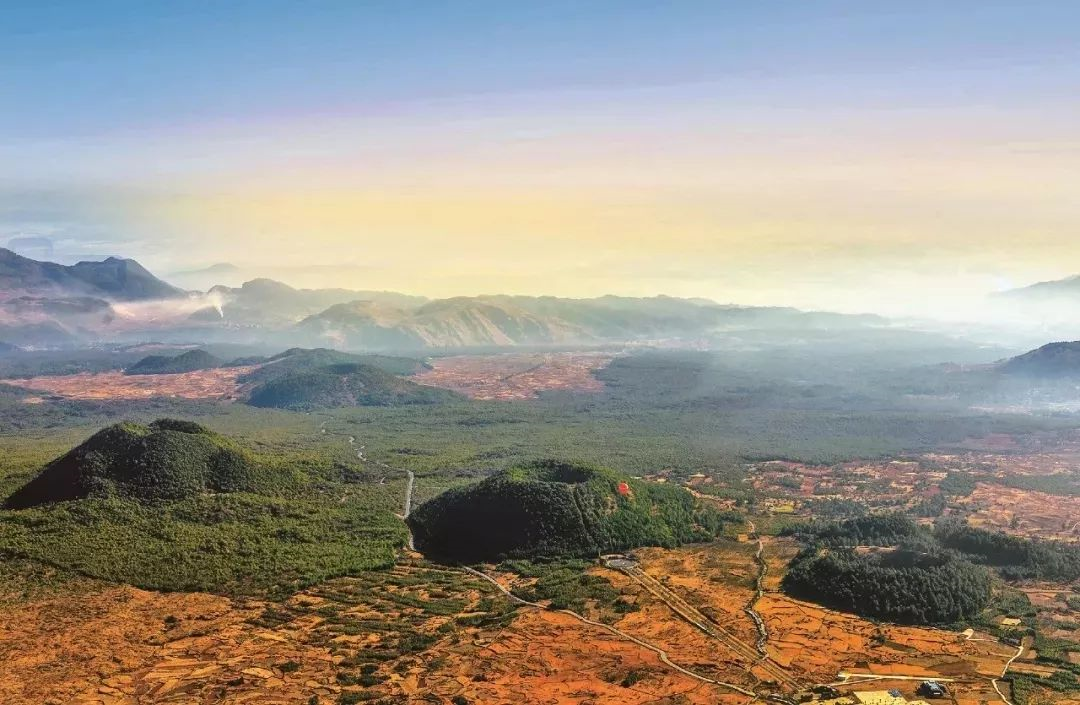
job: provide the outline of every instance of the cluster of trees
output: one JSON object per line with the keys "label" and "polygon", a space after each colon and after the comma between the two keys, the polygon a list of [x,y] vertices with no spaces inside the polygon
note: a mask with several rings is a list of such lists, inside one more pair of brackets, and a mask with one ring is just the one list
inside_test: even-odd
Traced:
{"label": "cluster of trees", "polygon": [[267,497],[248,493],[198,495],[181,500],[152,504],[120,498],[96,498],[0,513],[0,557],[29,559],[89,576],[149,589],[217,592],[231,594],[289,593],[335,577],[391,566],[407,536],[403,524],[388,510],[375,510],[365,501],[338,502],[336,498]]}
{"label": "cluster of trees", "polygon": [[[791,594],[872,617],[910,623],[952,622],[972,616],[984,607],[989,596],[989,568],[993,568],[1006,580],[1046,580],[1066,583],[1080,579],[1080,547],[1062,543],[1029,539],[972,527],[959,520],[939,520],[931,531],[902,514],[878,514],[833,523],[818,521],[788,527],[783,533],[800,537],[805,547],[792,563],[782,586]],[[872,546],[883,550],[864,550]]]}
{"label": "cluster of trees", "polygon": [[196,349],[174,356],[151,355],[143,358],[125,369],[124,374],[129,375],[175,374],[221,367],[225,362],[202,349]]}
{"label": "cluster of trees", "polygon": [[945,553],[929,554],[901,550],[878,554],[861,554],[852,549],[830,549],[814,546],[802,551],[791,564],[783,582],[783,589],[794,596],[868,617],[908,624],[928,624],[951,623],[974,617],[987,606],[991,595],[991,577],[985,569]]}
{"label": "cluster of trees", "polygon": [[554,609],[568,609],[581,613],[591,610],[596,610],[602,613],[601,617],[635,611],[640,607],[623,598],[622,594],[604,577],[593,575],[587,572],[594,563],[581,559],[557,559],[549,561],[512,560],[501,563],[499,567],[535,581],[518,593],[529,601],[546,601]]}
{"label": "cluster of trees", "polygon": [[893,546],[925,535],[925,531],[919,527],[913,519],[901,513],[889,513],[862,516],[839,522],[814,521],[785,528],[781,534],[799,536],[810,542],[831,547],[870,546]]}
{"label": "cluster of trees", "polygon": [[1080,546],[1025,538],[976,528],[957,521],[938,522],[933,534],[941,545],[959,552],[976,562],[997,568],[1005,579],[1033,579],[1063,582],[1069,582],[1080,579]]}
{"label": "cluster of trees", "polygon": [[[0,510],[0,559],[25,559],[91,576],[146,588],[247,594],[290,593],[302,586],[392,565],[408,534],[393,512],[400,509],[404,480],[383,484],[342,460],[335,443],[297,444],[307,438],[321,440],[310,419],[299,419],[293,436],[286,427],[258,427],[259,417],[249,410],[228,427],[231,433],[259,431],[259,445],[271,445],[275,452],[255,451],[192,422],[166,418],[147,425],[129,423],[107,428],[47,467],[37,488],[47,499],[58,499],[72,487],[89,489],[84,496],[45,503],[31,503],[16,510]],[[1,463],[0,475],[25,477],[19,468],[40,463],[45,450],[36,455],[28,450],[17,461]]]}
{"label": "cluster of trees", "polygon": [[552,556],[591,556],[646,545],[673,547],[683,543],[711,538],[722,526],[725,516],[702,504],[682,487],[660,485],[622,478],[608,469],[548,460],[505,470],[475,485],[452,489],[419,507],[409,518],[418,548],[433,555],[455,560],[473,561],[519,557]]}
{"label": "cluster of trees", "polygon": [[1061,496],[1080,496],[1080,474],[1075,473],[1063,474],[1051,475],[1009,475],[996,481],[1011,487]]}
{"label": "cluster of trees", "polygon": [[335,365],[360,364],[373,366],[394,375],[411,375],[429,366],[419,360],[411,358],[371,354],[353,354],[322,348],[307,349],[299,348],[292,348],[261,361],[272,363],[264,365],[242,376],[239,381],[249,384],[261,384],[293,373],[314,371]]}
{"label": "cluster of trees", "polygon": [[965,497],[971,494],[975,490],[977,483],[977,477],[971,473],[966,472],[950,471],[946,475],[941,481],[939,485],[941,493],[952,496]]}

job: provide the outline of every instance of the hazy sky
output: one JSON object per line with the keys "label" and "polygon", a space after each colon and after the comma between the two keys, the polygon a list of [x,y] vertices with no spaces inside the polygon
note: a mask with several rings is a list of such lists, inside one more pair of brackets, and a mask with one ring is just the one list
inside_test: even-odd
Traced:
{"label": "hazy sky", "polygon": [[164,273],[226,261],[302,284],[394,289],[437,296],[501,291],[582,296],[604,293],[698,295],[725,301],[895,312],[957,307],[996,288],[1080,272],[1080,3],[1027,1],[687,2],[252,1],[200,2],[7,1],[0,32],[0,244],[21,234],[52,237],[60,254],[124,254]]}

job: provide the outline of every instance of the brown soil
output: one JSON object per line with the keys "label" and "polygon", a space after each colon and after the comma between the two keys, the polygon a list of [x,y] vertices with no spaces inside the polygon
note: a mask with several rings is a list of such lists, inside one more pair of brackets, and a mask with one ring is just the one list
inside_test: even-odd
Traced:
{"label": "brown soil", "polygon": [[1080,542],[1080,497],[1060,496],[1034,491],[980,483],[972,494],[962,504],[972,512],[968,521],[974,526],[1011,533],[1031,538],[1039,538],[1070,542]]}
{"label": "brown soil", "polygon": [[[202,594],[161,594],[124,587],[111,587],[85,594],[54,597],[6,609],[0,623],[0,657],[5,665],[0,680],[0,701],[7,705],[65,703],[76,705],[165,702],[190,703],[299,703],[318,692],[330,696],[335,690],[332,658],[325,650],[307,646],[292,633],[257,628],[245,621],[259,614],[258,605],[240,606],[225,598]],[[280,665],[293,662],[298,668],[285,674]]]}
{"label": "brown soil", "polygon": [[612,358],[611,354],[562,352],[558,353],[512,353],[493,355],[444,357],[432,360],[432,368],[410,378],[419,383],[453,390],[475,399],[489,399],[509,400],[530,399],[545,391],[599,392],[604,385],[591,374],[608,364]]}
{"label": "brown soil", "polygon": [[[153,703],[208,704],[213,703],[304,704],[315,695],[323,705],[333,704],[344,691],[373,697],[400,696],[407,702],[445,703],[459,695],[474,703],[539,702],[543,703],[668,704],[745,703],[749,698],[691,678],[665,666],[652,651],[564,614],[527,608],[516,610],[472,579],[455,572],[407,564],[393,570],[332,581],[280,603],[241,601],[206,594],[149,592],[132,588],[89,584],[61,594],[42,595],[5,607],[0,624],[0,654],[6,665],[0,672],[0,701],[6,705],[121,705]],[[417,606],[442,599],[461,607],[456,615]],[[488,615],[480,624],[462,623],[457,619]],[[430,641],[418,650],[408,646],[417,636]],[[372,682],[357,682],[370,666]]]}
{"label": "brown soil", "polygon": [[[586,625],[567,615],[530,609],[524,611],[491,642],[435,649],[434,655],[444,662],[441,670],[427,673],[415,687],[450,698],[453,694],[462,694],[474,703],[544,703],[667,704],[746,703],[750,698],[690,678],[664,666],[652,652],[599,628]],[[402,684],[402,692],[408,693],[408,685]],[[632,673],[636,683],[626,680]]]}

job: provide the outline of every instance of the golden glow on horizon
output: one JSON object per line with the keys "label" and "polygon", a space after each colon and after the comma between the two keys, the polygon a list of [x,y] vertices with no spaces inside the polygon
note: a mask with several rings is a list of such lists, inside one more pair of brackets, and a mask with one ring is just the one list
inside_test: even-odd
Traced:
{"label": "golden glow on horizon", "polygon": [[137,140],[112,153],[83,152],[82,163],[98,165],[97,181],[118,183],[108,175],[144,176],[145,191],[128,191],[120,222],[128,232],[153,234],[165,262],[146,261],[167,271],[226,261],[300,285],[397,289],[436,297],[497,292],[578,296],[664,293],[732,301],[861,310],[906,306],[897,289],[914,291],[931,307],[935,296],[979,298],[1005,280],[1019,283],[1074,273],[1080,265],[1080,200],[1073,196],[1080,177],[1080,155],[1064,113],[1046,122],[1037,140],[1030,137],[1031,115],[944,111],[897,115],[869,111],[797,112],[773,123],[704,103],[669,116],[660,105],[640,109],[596,103],[593,109],[426,120],[423,115],[299,120]]}

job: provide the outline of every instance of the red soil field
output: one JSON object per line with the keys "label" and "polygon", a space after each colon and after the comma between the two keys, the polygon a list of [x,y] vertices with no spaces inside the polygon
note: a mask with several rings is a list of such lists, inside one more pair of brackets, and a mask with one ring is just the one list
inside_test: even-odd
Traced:
{"label": "red soil field", "polygon": [[166,397],[225,400],[235,399],[241,387],[238,378],[254,369],[253,365],[173,374],[145,375],[126,375],[119,371],[100,373],[87,373],[59,376],[45,376],[19,380],[9,380],[12,385],[69,399],[90,400],[115,400]]}

